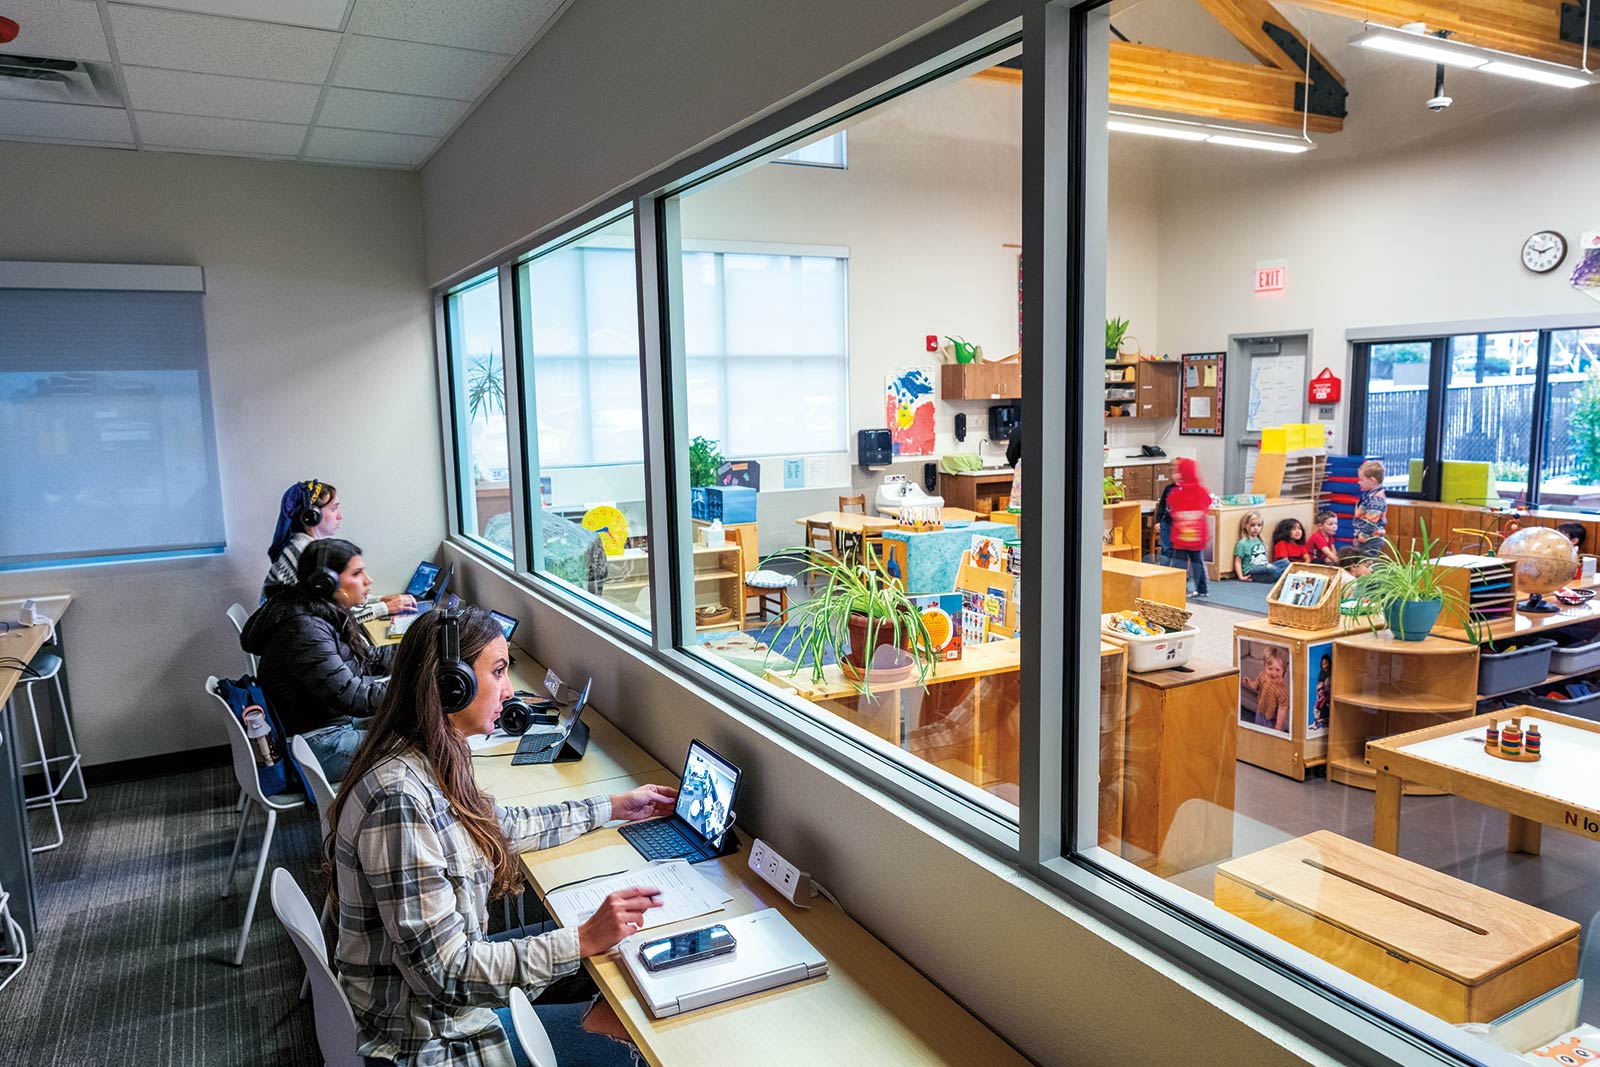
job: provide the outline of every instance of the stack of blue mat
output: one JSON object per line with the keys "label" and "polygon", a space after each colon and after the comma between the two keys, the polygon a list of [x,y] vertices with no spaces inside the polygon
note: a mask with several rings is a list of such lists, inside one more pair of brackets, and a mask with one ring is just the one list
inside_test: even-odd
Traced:
{"label": "stack of blue mat", "polygon": [[1338,518],[1338,527],[1333,539],[1340,550],[1353,546],[1355,508],[1359,498],[1358,470],[1369,457],[1329,455],[1326,460],[1325,476],[1319,499],[1319,508],[1333,511]]}

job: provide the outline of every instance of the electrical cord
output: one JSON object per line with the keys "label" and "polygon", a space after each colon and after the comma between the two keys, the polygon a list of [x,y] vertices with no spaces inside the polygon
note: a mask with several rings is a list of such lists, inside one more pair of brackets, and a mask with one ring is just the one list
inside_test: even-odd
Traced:
{"label": "electrical cord", "polygon": [[7,656],[0,656],[0,670],[13,669],[29,674],[36,678],[42,677],[39,671],[34,668],[27,662],[17,657]]}

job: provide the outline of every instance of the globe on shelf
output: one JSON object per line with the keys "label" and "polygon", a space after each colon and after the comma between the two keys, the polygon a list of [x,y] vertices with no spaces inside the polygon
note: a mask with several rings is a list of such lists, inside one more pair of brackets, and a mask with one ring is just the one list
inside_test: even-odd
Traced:
{"label": "globe on shelf", "polygon": [[1578,552],[1568,538],[1557,530],[1539,527],[1520,529],[1504,539],[1497,554],[1510,565],[1518,590],[1530,594],[1529,599],[1519,607],[1524,612],[1550,613],[1560,610],[1558,605],[1544,601],[1543,595],[1560,589],[1578,574]]}

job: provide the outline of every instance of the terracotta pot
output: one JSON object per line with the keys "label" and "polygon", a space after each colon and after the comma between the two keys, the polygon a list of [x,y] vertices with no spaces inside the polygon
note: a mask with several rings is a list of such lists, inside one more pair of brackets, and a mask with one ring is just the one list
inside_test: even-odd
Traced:
{"label": "terracotta pot", "polygon": [[[887,620],[882,620],[878,623],[874,648],[867,650],[869,616],[860,612],[851,612],[847,622],[850,649],[842,658],[842,665],[859,675],[868,669],[869,662],[873,663],[874,674],[882,665],[874,662],[874,655],[879,647],[894,646],[894,626]],[[912,632],[908,623],[901,627],[900,649],[910,651]]]}

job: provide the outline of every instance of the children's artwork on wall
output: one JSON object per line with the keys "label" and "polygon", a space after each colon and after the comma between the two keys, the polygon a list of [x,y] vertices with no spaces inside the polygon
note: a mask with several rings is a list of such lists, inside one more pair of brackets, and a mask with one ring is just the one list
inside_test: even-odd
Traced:
{"label": "children's artwork on wall", "polygon": [[1331,707],[1332,667],[1332,642],[1325,642],[1307,648],[1308,655],[1306,676],[1308,691],[1306,705],[1306,738],[1326,735]]}
{"label": "children's artwork on wall", "polygon": [[886,381],[885,399],[886,419],[890,431],[894,455],[932,455],[935,449],[935,390],[933,369],[925,366],[904,368],[891,372]]}
{"label": "children's artwork on wall", "polygon": [[1600,302],[1600,248],[1591,243],[1597,239],[1592,235],[1586,233],[1583,247],[1570,279],[1571,288]]}
{"label": "children's artwork on wall", "polygon": [[1292,655],[1289,647],[1277,643],[1242,637],[1238,639],[1237,659],[1239,666],[1239,722],[1245,727],[1287,738],[1292,737],[1291,704]]}

